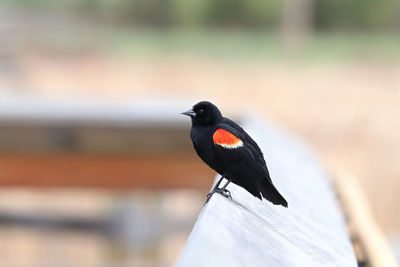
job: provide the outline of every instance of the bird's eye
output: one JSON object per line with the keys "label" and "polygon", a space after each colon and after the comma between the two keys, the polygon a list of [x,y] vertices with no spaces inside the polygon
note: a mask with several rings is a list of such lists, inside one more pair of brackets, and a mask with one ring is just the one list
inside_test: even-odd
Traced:
{"label": "bird's eye", "polygon": [[201,109],[199,111],[198,109],[198,114],[201,114],[205,112],[203,111],[205,110]]}

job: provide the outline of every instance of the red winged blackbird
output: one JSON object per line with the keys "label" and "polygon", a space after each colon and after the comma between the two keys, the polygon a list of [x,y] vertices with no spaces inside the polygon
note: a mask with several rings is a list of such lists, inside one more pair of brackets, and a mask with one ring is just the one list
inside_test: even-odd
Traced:
{"label": "red winged blackbird", "polygon": [[[232,182],[242,187],[254,196],[262,200],[263,197],[276,205],[288,206],[287,202],[278,191],[273,184],[271,179],[261,150],[254,140],[237,124],[228,118],[223,117],[219,109],[211,103],[206,101],[203,101],[196,104],[192,109],[181,114],[183,114],[191,117],[192,125],[190,136],[196,151],[200,158],[214,170],[222,176],[211,191],[207,196],[206,204],[214,193],[219,193],[226,197],[231,197],[230,193],[226,188],[229,183]],[[218,187],[224,177],[227,181],[223,188]]]}

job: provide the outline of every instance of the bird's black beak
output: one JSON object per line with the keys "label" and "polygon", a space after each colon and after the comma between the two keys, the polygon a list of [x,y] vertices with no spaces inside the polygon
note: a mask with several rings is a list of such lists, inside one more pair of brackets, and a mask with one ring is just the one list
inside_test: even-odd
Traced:
{"label": "bird's black beak", "polygon": [[189,110],[180,114],[185,115],[192,117],[195,117],[196,115],[196,113],[192,110],[194,109],[191,109]]}

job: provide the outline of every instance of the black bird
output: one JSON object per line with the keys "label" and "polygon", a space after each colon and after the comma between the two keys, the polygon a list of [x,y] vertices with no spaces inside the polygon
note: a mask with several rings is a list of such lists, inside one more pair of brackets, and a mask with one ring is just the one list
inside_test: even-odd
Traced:
{"label": "black bird", "polygon": [[[262,151],[256,143],[238,124],[227,118],[223,117],[219,109],[213,104],[207,101],[202,101],[193,106],[193,108],[181,114],[183,114],[191,117],[192,125],[190,136],[196,151],[200,158],[214,170],[222,176],[207,197],[206,204],[214,193],[219,193],[226,197],[231,197],[230,193],[226,188],[230,182],[232,182],[242,187],[254,196],[262,200],[262,197],[277,205],[288,206],[287,202],[274,186],[270,177]],[[224,187],[218,188],[223,178],[228,179]]]}

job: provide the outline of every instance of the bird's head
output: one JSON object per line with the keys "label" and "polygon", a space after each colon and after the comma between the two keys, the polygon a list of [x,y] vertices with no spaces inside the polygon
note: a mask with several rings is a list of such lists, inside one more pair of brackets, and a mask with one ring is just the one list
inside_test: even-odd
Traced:
{"label": "bird's head", "polygon": [[193,108],[187,111],[182,113],[184,115],[190,116],[192,121],[192,124],[195,125],[206,126],[210,126],[214,125],[219,122],[222,118],[222,114],[216,106],[210,102],[206,101],[202,101],[193,106]]}

